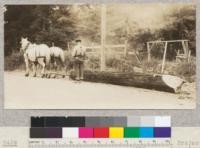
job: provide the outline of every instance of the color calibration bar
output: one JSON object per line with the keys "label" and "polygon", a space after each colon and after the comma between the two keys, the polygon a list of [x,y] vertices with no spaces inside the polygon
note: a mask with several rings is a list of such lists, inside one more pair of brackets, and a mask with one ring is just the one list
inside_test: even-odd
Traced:
{"label": "color calibration bar", "polygon": [[171,138],[58,138],[60,139],[52,138],[31,138],[29,137],[30,131],[30,127],[0,127],[0,148],[82,148],[80,147],[88,148],[98,148],[96,147],[103,148],[158,148],[200,148],[200,137],[199,139],[200,131],[200,127],[171,127],[173,132],[172,133]]}
{"label": "color calibration bar", "polygon": [[49,127],[47,128],[31,128],[30,131],[30,138],[170,138],[171,136],[171,128],[169,127],[153,127],[155,128],[147,127],[118,127],[98,128],[87,128],[83,127],[71,128],[57,128]]}
{"label": "color calibration bar", "polygon": [[171,118],[168,116],[147,116],[139,117],[134,117],[32,117],[31,119],[30,138],[171,138]]}

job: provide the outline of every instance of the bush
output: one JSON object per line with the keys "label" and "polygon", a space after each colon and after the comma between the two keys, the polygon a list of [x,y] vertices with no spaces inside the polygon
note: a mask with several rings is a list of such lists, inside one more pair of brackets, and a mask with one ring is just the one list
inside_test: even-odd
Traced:
{"label": "bush", "polygon": [[9,71],[19,69],[24,69],[24,58],[22,53],[18,52],[14,52],[10,55],[5,57],[4,65],[4,69],[7,70],[11,70]]}
{"label": "bush", "polygon": [[[174,61],[166,61],[165,63],[164,74],[168,74],[178,76],[187,80],[191,82],[193,82],[196,74],[196,60],[193,58],[190,59],[192,60],[188,63],[189,62],[183,62],[179,63]],[[146,61],[148,60],[143,61],[144,69],[146,72],[157,73],[161,73],[162,60],[152,58],[150,62]]]}
{"label": "bush", "polygon": [[191,60],[188,64],[188,62],[177,63],[179,64],[175,65],[171,71],[175,72],[174,73],[174,75],[181,77],[189,81],[189,82],[193,82],[195,81],[196,71],[196,62],[195,60]]}
{"label": "bush", "polygon": [[106,62],[106,66],[109,68],[113,69],[114,71],[121,72],[134,72],[134,67],[139,67],[141,66],[136,59],[137,58],[131,57],[122,57],[118,58],[114,57],[111,57],[107,58]]}
{"label": "bush", "polygon": [[73,58],[70,52],[68,51],[64,51],[65,56],[65,60],[66,70],[70,70],[73,69]]}
{"label": "bush", "polygon": [[143,66],[143,68],[145,72],[158,73],[162,72],[161,71],[161,65],[162,61],[157,59],[152,58],[151,61],[147,61],[147,60],[146,58],[143,62],[142,60]]}
{"label": "bush", "polygon": [[95,56],[92,56],[88,57],[88,58],[85,62],[85,68],[91,70],[96,70],[100,69],[100,58]]}
{"label": "bush", "polygon": [[196,75],[196,62],[194,61],[189,62],[191,63],[188,63],[184,62],[186,63],[181,63],[177,66],[176,70],[176,74],[179,75],[186,76],[184,77]]}

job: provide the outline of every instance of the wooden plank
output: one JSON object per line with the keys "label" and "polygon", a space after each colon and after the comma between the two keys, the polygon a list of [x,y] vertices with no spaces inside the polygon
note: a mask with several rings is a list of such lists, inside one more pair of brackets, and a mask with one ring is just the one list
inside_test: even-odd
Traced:
{"label": "wooden plank", "polygon": [[61,76],[63,78],[67,77],[65,76],[67,75],[63,73],[53,72],[49,72],[47,77],[50,78],[55,78],[59,76]]}
{"label": "wooden plank", "polygon": [[104,4],[102,4],[101,9],[101,54],[100,63],[100,67],[101,71],[104,71],[106,66],[105,63],[105,48],[106,42],[105,44],[106,40],[106,5]]}
{"label": "wooden plank", "polygon": [[100,49],[102,47],[100,46],[85,46],[86,49]]}
{"label": "wooden plank", "polygon": [[151,58],[150,48],[150,44],[151,43],[147,42],[147,46],[148,58],[148,62],[150,62]]}
{"label": "wooden plank", "polygon": [[71,51],[69,42],[67,42],[67,47],[68,51]]}
{"label": "wooden plank", "polygon": [[182,43],[183,51],[184,49],[184,54],[187,55],[187,51],[186,46],[184,41],[180,42]]}
{"label": "wooden plank", "polygon": [[186,49],[187,53],[189,53],[189,49],[188,42],[189,41],[185,42]]}
{"label": "wooden plank", "polygon": [[[124,48],[127,46],[124,44],[118,44],[116,45],[106,45],[103,47],[108,48]],[[103,46],[85,46],[86,49],[99,49]]]}
{"label": "wooden plank", "polygon": [[162,41],[159,40],[155,41],[150,41],[146,43],[159,43],[166,42],[170,43],[173,42],[177,42],[188,41],[190,40],[168,40]]}
{"label": "wooden plank", "polygon": [[143,67],[143,65],[135,50],[135,48],[133,51],[136,58],[140,65]]}
{"label": "wooden plank", "polygon": [[163,57],[162,66],[161,73],[165,72],[164,71],[165,64],[166,58],[167,47],[167,43],[166,41],[164,49],[164,53]]}
{"label": "wooden plank", "polygon": [[128,52],[127,51],[128,41],[126,39],[125,41],[124,54],[124,56],[127,56]]}
{"label": "wooden plank", "polygon": [[106,45],[106,48],[125,48],[127,46],[124,44],[119,44],[115,45]]}

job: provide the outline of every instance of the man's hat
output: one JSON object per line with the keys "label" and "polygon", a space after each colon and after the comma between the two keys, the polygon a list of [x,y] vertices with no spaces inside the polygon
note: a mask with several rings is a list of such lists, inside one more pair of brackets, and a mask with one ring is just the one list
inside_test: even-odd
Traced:
{"label": "man's hat", "polygon": [[76,42],[81,42],[81,39],[77,39]]}

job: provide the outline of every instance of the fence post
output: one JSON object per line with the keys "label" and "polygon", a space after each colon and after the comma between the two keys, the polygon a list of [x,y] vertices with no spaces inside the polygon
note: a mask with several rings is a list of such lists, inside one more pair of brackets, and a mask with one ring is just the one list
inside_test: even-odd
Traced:
{"label": "fence post", "polygon": [[103,71],[104,71],[106,66],[105,65],[105,48],[106,42],[105,44],[106,38],[106,5],[104,4],[102,4],[101,9],[101,57],[100,70]]}
{"label": "fence post", "polygon": [[68,51],[70,51],[70,46],[68,41],[67,44]]}
{"label": "fence post", "polygon": [[148,61],[149,63],[151,59],[151,55],[150,51],[151,53],[150,48],[150,43],[147,42],[147,47],[148,57]]}
{"label": "fence post", "polygon": [[164,70],[166,57],[167,47],[167,42],[166,40],[165,45],[164,52],[162,64],[161,74],[163,74]]}
{"label": "fence post", "polygon": [[124,52],[124,56],[127,56],[128,55],[127,46],[127,40],[125,40],[125,45]]}

